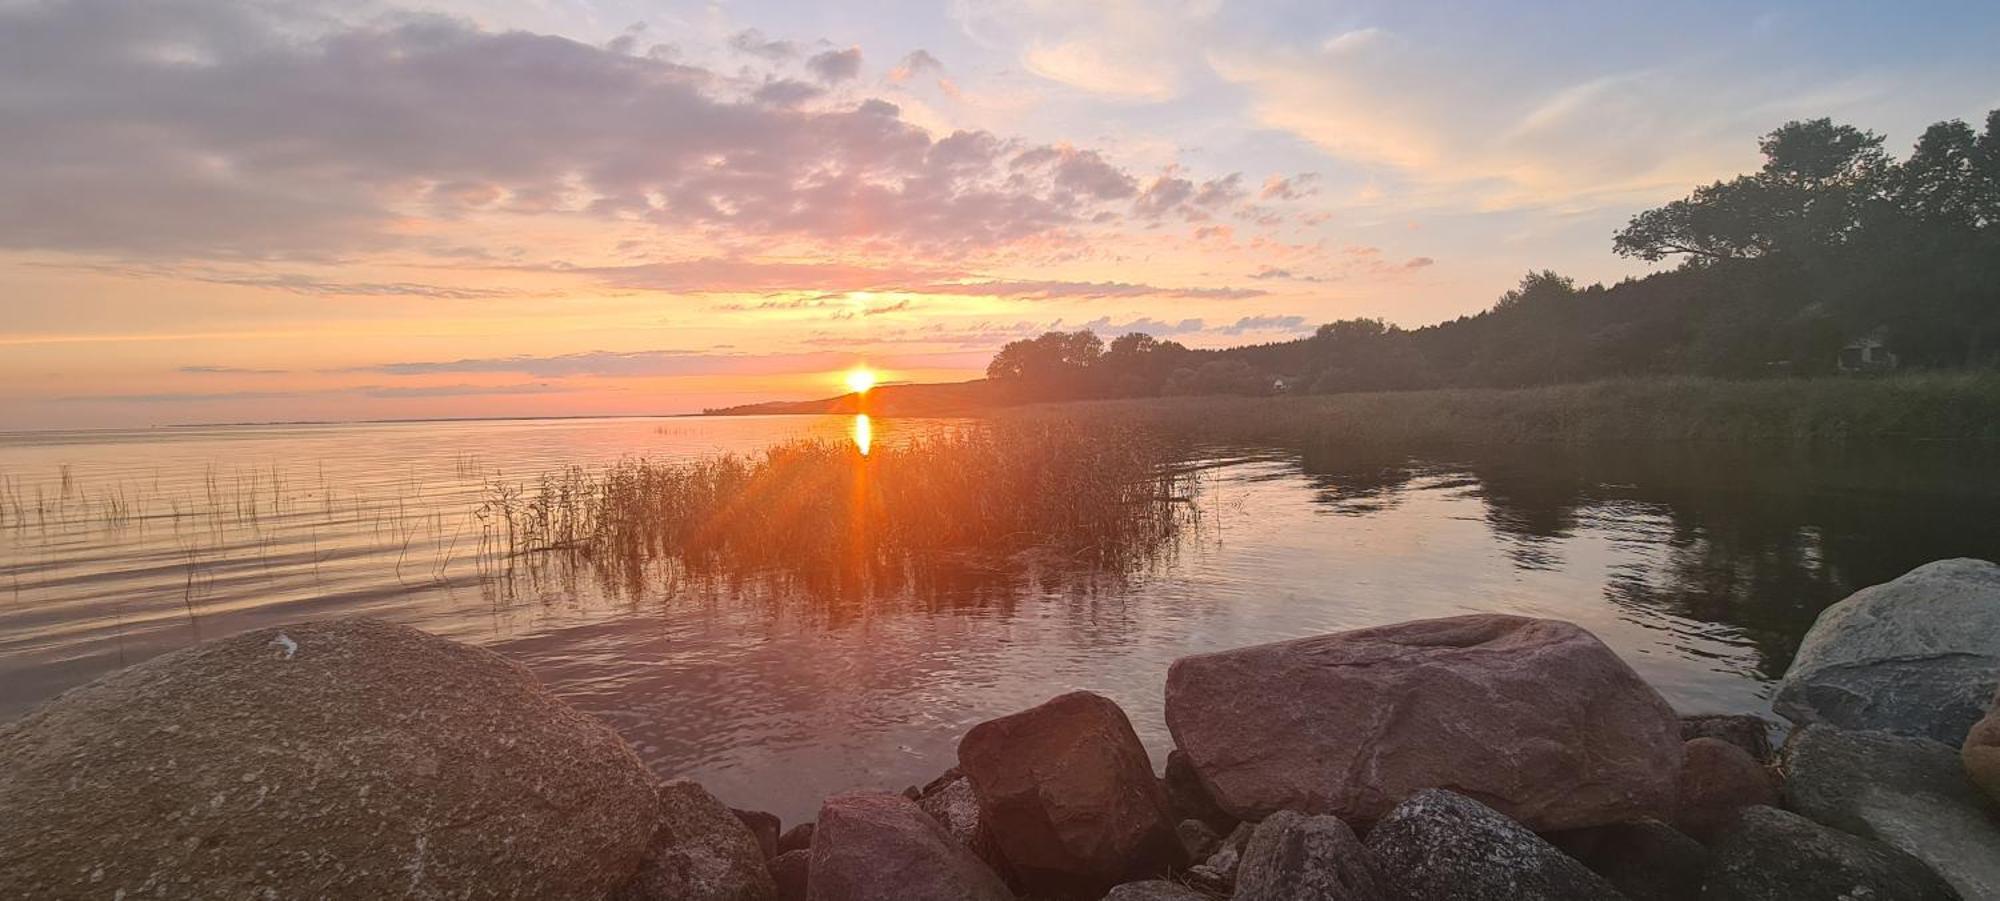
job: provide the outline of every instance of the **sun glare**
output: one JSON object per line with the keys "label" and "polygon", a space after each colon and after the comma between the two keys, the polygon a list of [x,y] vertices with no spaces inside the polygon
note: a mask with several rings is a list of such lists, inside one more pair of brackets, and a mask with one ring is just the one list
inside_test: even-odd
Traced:
{"label": "sun glare", "polygon": [[875,386],[877,379],[876,373],[869,368],[858,366],[845,373],[845,385],[853,392],[859,394],[866,393]]}

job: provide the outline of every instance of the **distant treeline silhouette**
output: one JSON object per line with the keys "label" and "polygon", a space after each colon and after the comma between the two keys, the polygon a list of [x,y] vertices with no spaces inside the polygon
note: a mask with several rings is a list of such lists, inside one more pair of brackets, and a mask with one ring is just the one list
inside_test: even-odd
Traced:
{"label": "distant treeline silhouette", "polygon": [[1679,258],[1678,268],[1608,286],[1582,287],[1552,271],[1532,272],[1484,312],[1412,331],[1365,318],[1326,323],[1310,338],[1221,350],[1198,350],[1137,333],[1104,342],[1090,331],[1054,332],[1008,344],[991,361],[987,374],[1023,398],[1117,397],[1188,394],[1314,393],[1436,387],[1515,387],[1616,377],[1680,374],[1734,377],[1829,374],[1844,370],[1993,368],[2000,363],[2000,109],[1988,114],[1982,133],[1957,120],[1931,125],[1901,162],[1884,152],[1882,136],[1824,119],[1788,122],[1760,140],[1765,163],[1758,172],[1697,188],[1687,197],[1639,214],[1613,238],[1617,254],[1652,261]]}

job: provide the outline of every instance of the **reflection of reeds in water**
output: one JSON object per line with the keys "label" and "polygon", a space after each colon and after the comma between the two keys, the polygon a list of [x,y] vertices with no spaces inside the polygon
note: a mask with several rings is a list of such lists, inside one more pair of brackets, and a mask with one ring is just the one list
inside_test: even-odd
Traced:
{"label": "reflection of reeds in water", "polygon": [[493,482],[480,513],[508,554],[567,551],[614,567],[667,558],[694,570],[780,570],[811,576],[867,575],[887,568],[1043,551],[1102,570],[1120,571],[1154,553],[1194,515],[1191,474],[1175,471],[1164,447],[1134,430],[1065,422],[990,425],[931,435],[892,445],[876,444],[866,456],[846,441],[800,440],[747,456],[727,455],[682,462],[629,460],[595,471],[573,466],[526,485]]}

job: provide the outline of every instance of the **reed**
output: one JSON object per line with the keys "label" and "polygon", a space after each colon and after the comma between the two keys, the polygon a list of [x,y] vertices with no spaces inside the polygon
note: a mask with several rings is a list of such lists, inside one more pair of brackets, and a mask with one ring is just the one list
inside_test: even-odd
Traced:
{"label": "reed", "polygon": [[860,574],[1037,550],[1112,570],[1135,564],[1157,549],[1193,516],[1193,474],[1173,468],[1167,446],[1137,429],[1070,422],[992,423],[876,447],[866,456],[846,441],[800,440],[748,455],[727,455],[677,462],[627,460],[595,471],[572,466],[528,483],[492,482],[479,515],[509,555],[563,551],[618,565],[667,558],[697,571],[774,569],[813,574]]}

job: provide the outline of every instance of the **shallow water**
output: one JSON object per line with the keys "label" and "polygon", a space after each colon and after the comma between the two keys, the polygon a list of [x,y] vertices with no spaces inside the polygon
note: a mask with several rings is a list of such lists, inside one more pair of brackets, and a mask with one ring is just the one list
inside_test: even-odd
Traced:
{"label": "shallow water", "polygon": [[[751,451],[794,436],[852,437],[850,417],[747,417],[270,426],[0,435],[0,720],[111,669],[202,639],[300,619],[368,613],[489,647],[526,664],[566,699],[614,724],[660,774],[696,777],[734,806],[768,809],[795,823],[834,790],[919,784],[952,764],[956,739],[973,723],[1082,687],[1122,703],[1159,760],[1168,744],[1161,713],[1166,666],[1186,654],[1414,618],[1494,610],[1570,619],[1592,629],[1685,711],[1759,711],[1816,611],[1850,591],[1940,556],[2000,556],[2000,494],[1986,449],[1904,449],[1800,455],[1684,448],[1370,454],[1326,448],[1200,447],[1196,523],[1133,572],[1097,573],[1064,560],[1023,555],[952,577],[855,596],[819,597],[781,578],[698,577],[657,566],[640,573],[507,558],[476,511],[492,480],[524,481],[559,466]],[[958,423],[876,420],[870,438],[880,446]]]}

